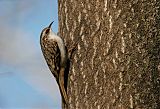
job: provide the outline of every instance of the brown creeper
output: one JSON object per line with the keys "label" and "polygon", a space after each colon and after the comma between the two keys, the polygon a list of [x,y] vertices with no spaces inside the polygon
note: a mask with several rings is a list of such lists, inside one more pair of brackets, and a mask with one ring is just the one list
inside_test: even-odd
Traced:
{"label": "brown creeper", "polygon": [[67,62],[68,57],[66,51],[65,45],[61,37],[57,36],[56,34],[52,32],[51,27],[51,26],[53,22],[51,22],[51,24],[47,27],[43,29],[41,33],[40,40],[41,49],[43,53],[45,59],[47,63],[50,70],[56,79],[57,82],[61,93],[62,99],[66,104],[68,103],[68,99],[65,87],[64,86],[64,74]]}

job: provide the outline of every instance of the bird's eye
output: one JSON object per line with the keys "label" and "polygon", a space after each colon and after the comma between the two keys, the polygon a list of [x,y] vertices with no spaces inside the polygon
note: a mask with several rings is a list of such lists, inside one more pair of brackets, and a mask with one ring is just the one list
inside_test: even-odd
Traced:
{"label": "bird's eye", "polygon": [[49,29],[48,28],[45,32],[47,35],[49,33]]}

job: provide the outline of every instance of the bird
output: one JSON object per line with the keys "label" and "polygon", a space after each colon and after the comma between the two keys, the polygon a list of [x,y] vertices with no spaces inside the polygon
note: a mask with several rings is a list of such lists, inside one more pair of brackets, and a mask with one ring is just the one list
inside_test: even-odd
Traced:
{"label": "bird", "polygon": [[51,27],[53,23],[52,21],[49,26],[43,29],[40,36],[40,44],[43,55],[49,68],[51,72],[55,78],[59,87],[63,102],[66,104],[68,104],[68,99],[67,92],[64,85],[65,83],[64,84],[65,68],[66,70],[68,56],[67,55],[65,44],[62,38],[54,33]]}

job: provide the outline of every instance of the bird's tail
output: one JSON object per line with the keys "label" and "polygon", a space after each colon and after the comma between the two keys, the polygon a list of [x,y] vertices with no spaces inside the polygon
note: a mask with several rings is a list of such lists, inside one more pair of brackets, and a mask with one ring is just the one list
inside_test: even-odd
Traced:
{"label": "bird's tail", "polygon": [[66,90],[64,86],[64,74],[65,68],[61,68],[60,70],[59,77],[59,81],[58,79],[59,84],[59,88],[61,93],[62,99],[65,104],[68,104],[68,98]]}

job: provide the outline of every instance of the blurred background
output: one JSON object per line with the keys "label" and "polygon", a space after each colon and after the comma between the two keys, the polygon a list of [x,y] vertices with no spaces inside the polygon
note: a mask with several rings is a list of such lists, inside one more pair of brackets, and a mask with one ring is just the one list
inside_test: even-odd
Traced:
{"label": "blurred background", "polygon": [[61,99],[57,84],[54,78],[50,72],[41,52],[39,41],[41,30],[49,25],[51,21],[55,20],[54,21],[52,28],[54,32],[58,32],[58,11],[57,0],[0,0],[0,109],[57,109],[61,109]]}

